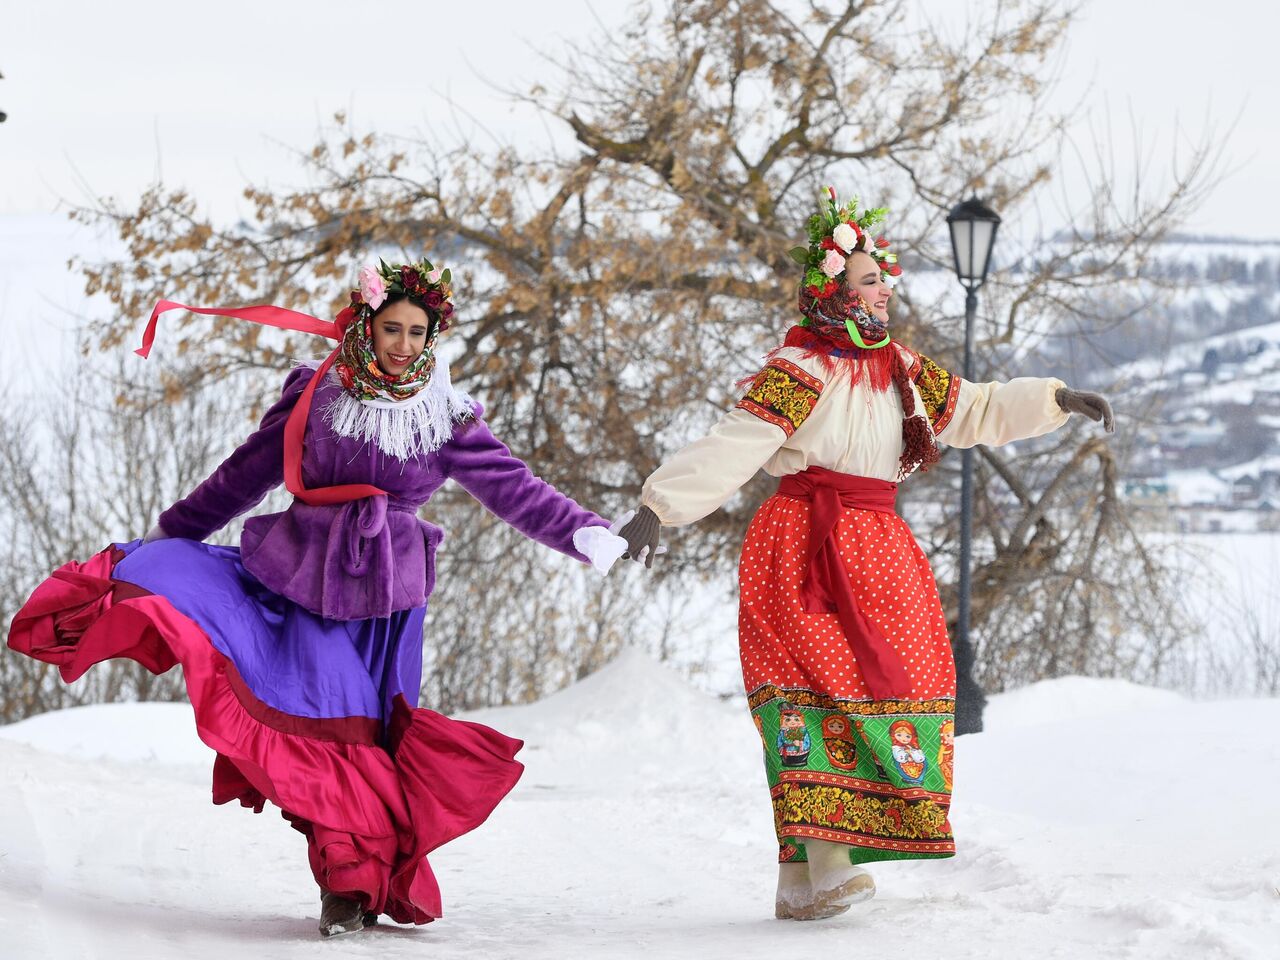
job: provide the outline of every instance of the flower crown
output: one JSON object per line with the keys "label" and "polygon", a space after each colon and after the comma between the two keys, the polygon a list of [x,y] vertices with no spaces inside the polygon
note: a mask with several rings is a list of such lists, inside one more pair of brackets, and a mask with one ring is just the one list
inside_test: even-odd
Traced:
{"label": "flower crown", "polygon": [[452,301],[451,270],[437,269],[425,258],[415,263],[400,265],[390,265],[380,258],[377,267],[366,266],[359,271],[357,288],[350,293],[351,309],[355,318],[366,321],[392,295],[401,294],[425,310],[440,332],[448,330],[454,310]]}
{"label": "flower crown", "polygon": [[861,251],[872,257],[880,268],[883,279],[891,286],[895,285],[902,272],[895,253],[889,251],[889,242],[882,234],[872,237],[871,228],[884,221],[888,212],[887,208],[871,208],[858,215],[856,196],[842,206],[837,205],[835,188],[827,185],[820,193],[822,204],[821,211],[808,219],[809,246],[796,246],[788,252],[792,259],[805,268],[803,285],[814,298],[827,299],[840,288],[839,280],[844,272],[847,257],[855,251]]}

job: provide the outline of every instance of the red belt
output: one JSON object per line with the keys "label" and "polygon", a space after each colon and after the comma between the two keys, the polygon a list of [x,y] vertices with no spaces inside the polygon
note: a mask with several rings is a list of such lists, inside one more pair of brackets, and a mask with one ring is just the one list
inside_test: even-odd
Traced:
{"label": "red belt", "polygon": [[801,601],[805,612],[836,612],[843,632],[849,642],[868,690],[876,700],[906,697],[910,689],[910,681],[902,662],[878,627],[858,610],[848,575],[841,559],[836,533],[837,522],[844,507],[894,513],[897,484],[885,481],[840,473],[819,467],[810,467],[803,471],[782,478],[777,493],[782,496],[812,503],[804,578],[801,587]]}

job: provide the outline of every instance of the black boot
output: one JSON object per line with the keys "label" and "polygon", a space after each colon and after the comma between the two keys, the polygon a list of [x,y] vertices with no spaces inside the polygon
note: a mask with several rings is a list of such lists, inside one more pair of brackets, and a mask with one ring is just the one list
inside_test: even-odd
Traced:
{"label": "black boot", "polygon": [[376,915],[367,912],[360,901],[343,897],[321,888],[321,915],[319,929],[321,936],[327,938],[357,932],[376,920]]}

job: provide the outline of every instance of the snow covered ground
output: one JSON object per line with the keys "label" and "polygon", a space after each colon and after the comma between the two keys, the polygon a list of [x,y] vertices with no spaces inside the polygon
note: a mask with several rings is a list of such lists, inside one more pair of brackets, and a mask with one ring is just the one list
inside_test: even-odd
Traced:
{"label": "snow covered ground", "polygon": [[0,956],[7,958],[342,957],[416,958],[718,958],[946,956],[950,958],[1273,958],[1280,938],[1280,737],[1280,699],[1202,702],[1118,681],[1064,677],[993,698],[986,733],[959,740],[954,824],[961,852],[954,860],[872,865],[881,891],[875,900],[836,920],[804,924],[771,919],[775,848],[756,735],[741,703],[704,694],[646,658],[632,652],[579,684],[534,705],[471,714],[525,741],[526,777],[484,827],[432,856],[445,894],[445,919],[418,929],[386,924],[329,944],[315,936],[318,905],[301,838],[275,816],[209,804],[209,753],[195,738],[188,706],[164,704],[95,706],[38,717],[0,730]]}

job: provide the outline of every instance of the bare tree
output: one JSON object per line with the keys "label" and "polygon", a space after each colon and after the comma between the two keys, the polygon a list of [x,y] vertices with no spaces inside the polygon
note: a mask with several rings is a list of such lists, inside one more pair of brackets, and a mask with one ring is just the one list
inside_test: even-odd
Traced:
{"label": "bare tree", "polygon": [[[144,535],[162,510],[201,480],[227,450],[243,415],[230,391],[199,391],[168,399],[162,388],[138,377],[137,368],[99,376],[83,365],[69,373],[61,389],[37,402],[0,404],[0,485],[13,493],[0,504],[5,539],[0,559],[0,613],[6,626],[40,580],[71,559],[84,559],[114,542],[124,542]],[[0,723],[71,705],[122,700],[181,699],[185,694],[177,671],[158,677],[129,660],[96,667],[70,687],[59,682],[55,668],[4,649],[0,656]],[[235,537],[237,527],[223,532],[223,538]]]}
{"label": "bare tree", "polygon": [[[733,384],[793,321],[797,277],[787,256],[823,182],[848,184],[897,212],[893,236],[908,269],[924,277],[948,262],[942,219],[955,200],[980,189],[1009,220],[1035,220],[1048,207],[1073,120],[1045,105],[1052,62],[1075,16],[1069,2],[997,2],[956,36],[914,17],[903,2],[692,0],[638,8],[632,27],[550,61],[558,80],[521,93],[572,138],[573,148],[474,148],[354,131],[339,114],[334,131],[299,159],[308,186],[295,190],[245,189],[255,211],[250,225],[215,226],[187,193],[158,184],[129,209],[106,202],[78,216],[115,227],[128,252],[119,260],[84,265],[88,294],[105,293],[116,311],[97,331],[100,349],[118,348],[161,295],[203,304],[270,302],[327,315],[336,310],[359,263],[372,253],[429,251],[451,264],[464,298],[456,331],[456,380],[486,401],[494,429],[548,479],[599,509],[613,511],[633,502],[640,478],[734,401]],[[1128,660],[1080,658],[1103,620],[1151,630],[1167,643],[1177,625],[1142,613],[1161,586],[1156,557],[1137,548],[1114,493],[1116,462],[1108,445],[1075,431],[1060,441],[986,457],[989,505],[981,513],[990,560],[977,576],[973,623],[990,655],[1010,647],[1028,622],[1052,622],[1061,655],[1020,660],[1020,681],[1070,666],[1101,673],[1127,670]],[[1157,244],[1199,201],[1212,158],[1204,148],[1184,158],[1162,189],[1147,184],[1124,195],[1103,156],[1088,195],[1067,199],[1069,228],[1034,231],[991,280],[982,377],[1008,374],[1053,324],[1094,330],[1151,301],[1141,270]],[[518,633],[529,656],[546,655],[564,629],[553,605],[524,588],[528,571],[513,535],[456,499],[430,507],[466,533],[465,546],[444,562],[454,584],[466,584],[470,616],[449,616],[452,650],[491,650]],[[237,321],[184,318],[165,331],[170,347],[201,359],[204,379],[251,369],[281,369],[304,345]],[[771,485],[758,477],[741,498],[681,537],[666,573],[728,573],[747,519]],[[937,283],[901,287],[895,323],[902,338],[954,369],[960,327]],[[459,659],[445,649],[432,682],[467,703],[531,695],[506,657]],[[944,544],[952,517],[951,469],[914,480],[913,498],[941,505],[931,520]],[[612,646],[616,632],[579,620],[572,641]],[[1014,673],[988,668],[990,681],[1006,683]]]}

